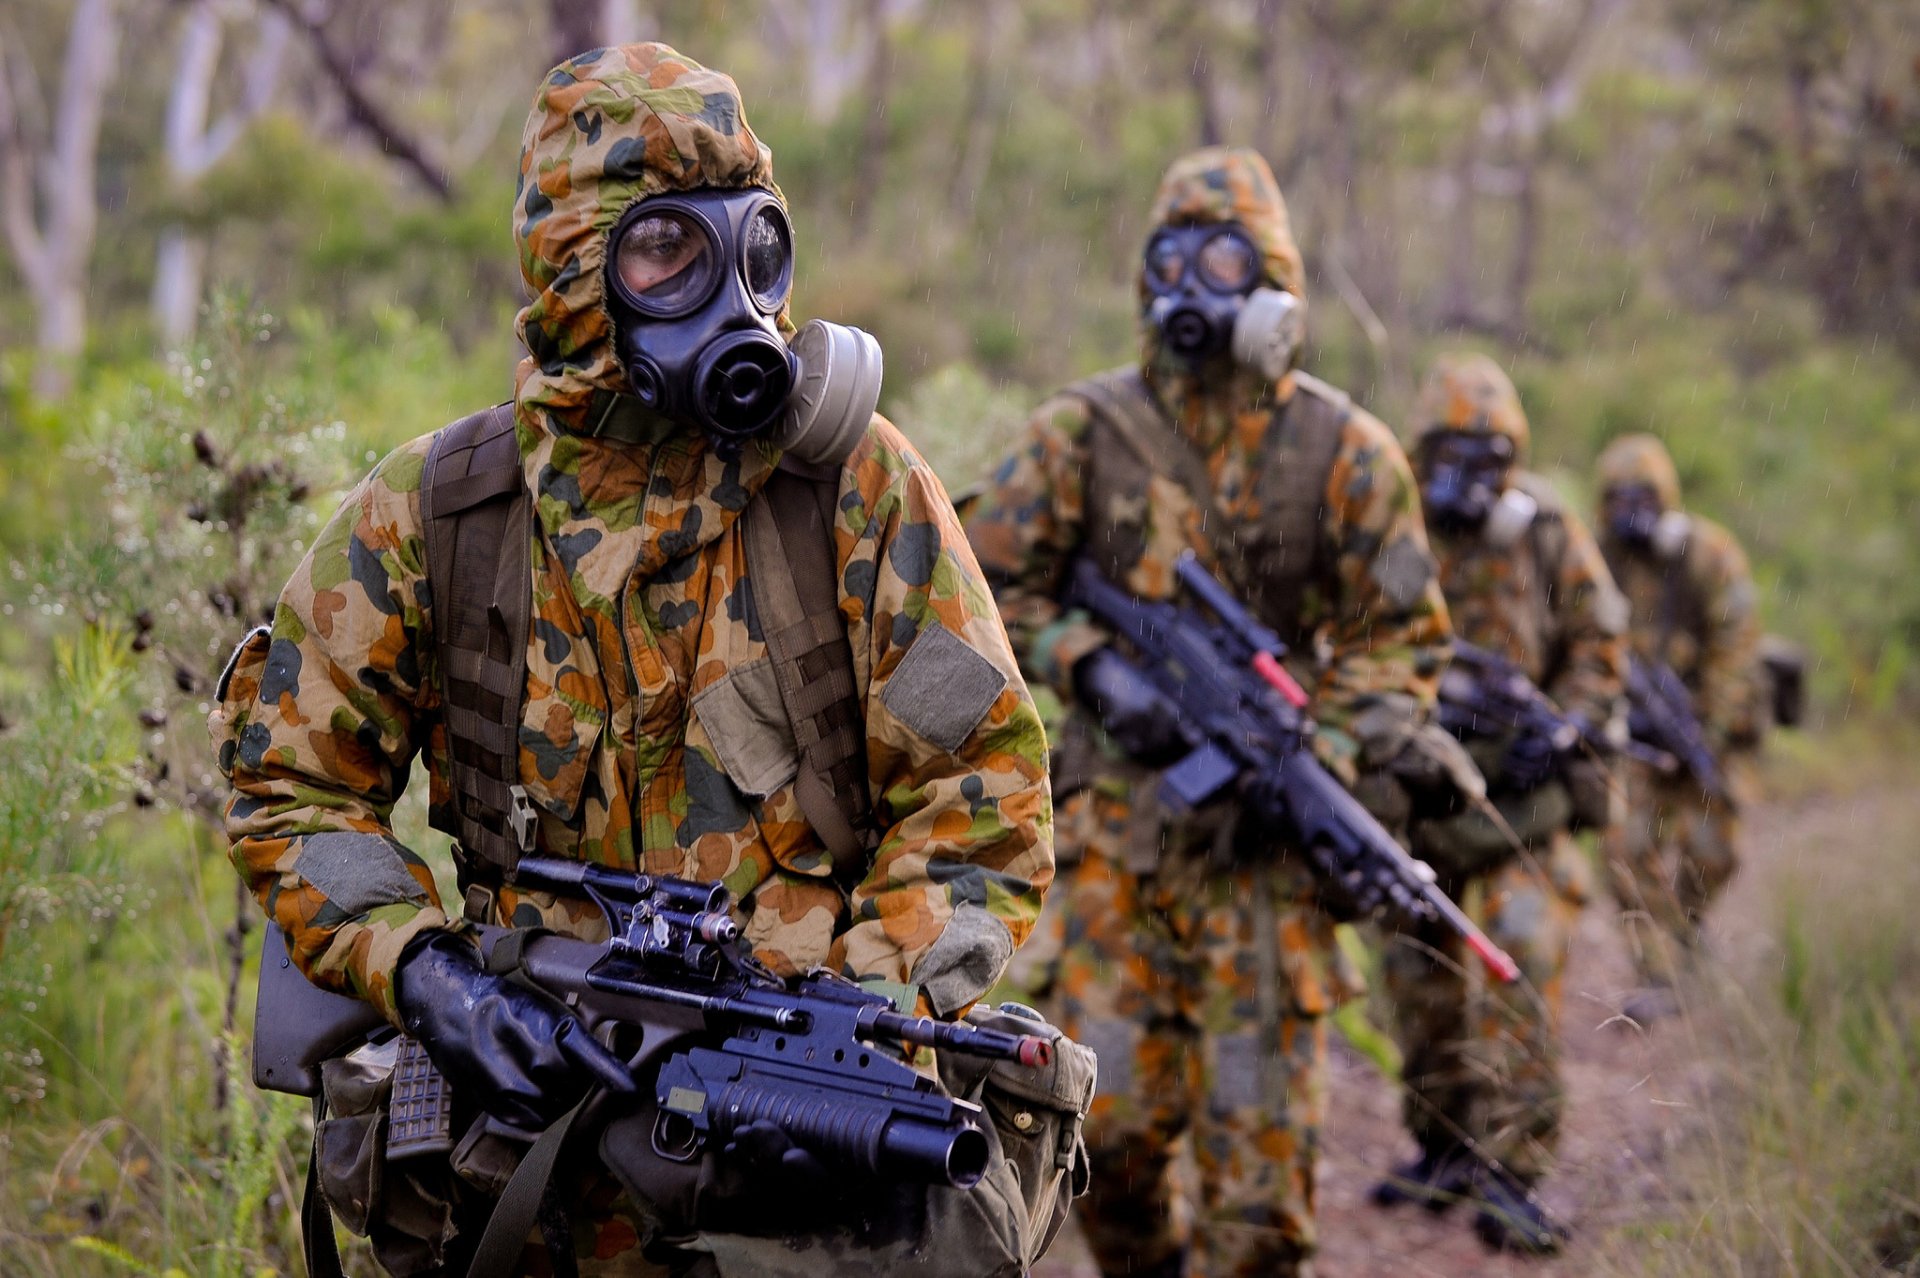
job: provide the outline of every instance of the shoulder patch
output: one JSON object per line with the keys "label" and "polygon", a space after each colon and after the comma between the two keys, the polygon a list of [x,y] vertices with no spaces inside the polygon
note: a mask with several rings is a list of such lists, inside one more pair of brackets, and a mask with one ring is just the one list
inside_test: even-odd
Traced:
{"label": "shoulder patch", "polygon": [[1006,686],[1007,678],[999,669],[939,623],[931,620],[923,627],[881,694],[882,704],[905,725],[930,742],[950,752],[956,752],[984,718]]}

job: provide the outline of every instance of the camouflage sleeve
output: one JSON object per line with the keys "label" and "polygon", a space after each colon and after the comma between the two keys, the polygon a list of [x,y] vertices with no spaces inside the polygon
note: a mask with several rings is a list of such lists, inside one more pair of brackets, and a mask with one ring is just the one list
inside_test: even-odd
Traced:
{"label": "camouflage sleeve", "polygon": [[857,494],[843,494],[840,529],[857,662],[866,663],[869,776],[882,836],[869,872],[851,894],[851,926],[836,942],[830,962],[853,977],[915,984],[941,1016],[961,1012],[997,980],[1014,950],[1030,934],[1053,873],[1052,819],[1043,728],[982,574],[940,481],[891,426],[884,426],[853,465]]}
{"label": "camouflage sleeve", "polygon": [[1755,585],[1745,553],[1730,533],[1716,525],[1702,525],[1696,528],[1697,547],[1689,565],[1705,603],[1707,630],[1699,667],[1699,718],[1717,749],[1752,741],[1757,736],[1760,703],[1759,652],[1762,637]]}
{"label": "camouflage sleeve", "polygon": [[1358,409],[1349,416],[1328,480],[1324,535],[1332,553],[1331,596],[1322,600],[1315,627],[1326,655],[1311,708],[1321,728],[1315,752],[1345,780],[1353,781],[1360,753],[1369,741],[1401,739],[1409,722],[1423,717],[1432,706],[1451,640],[1450,623],[1420,509],[1417,485],[1404,451],[1386,426]]}
{"label": "camouflage sleeve", "polygon": [[1553,566],[1552,601],[1558,633],[1558,659],[1544,689],[1566,713],[1582,715],[1594,727],[1605,726],[1619,711],[1626,671],[1628,610],[1592,534],[1573,511],[1562,512],[1563,541],[1558,564]]}
{"label": "camouflage sleeve", "polygon": [[317,985],[362,996],[397,1022],[391,978],[402,948],[420,930],[448,926],[427,865],[393,838],[389,814],[406,781],[424,711],[432,709],[431,681],[421,667],[426,583],[417,498],[427,439],[392,453],[349,495],[290,579],[278,603],[271,631],[258,633],[236,656],[210,724],[232,789],[225,816],[234,865],[287,936],[294,961]]}
{"label": "camouflage sleeve", "polygon": [[1064,701],[1072,702],[1071,672],[1076,661],[1108,642],[1107,633],[1078,612],[1065,612],[1056,600],[1068,566],[1081,545],[1085,528],[1084,443],[1090,419],[1084,405],[1073,397],[1057,396],[1043,403],[1029,423],[1020,446],[1000,463],[967,519],[966,533],[998,604],[1011,641],[1029,678],[1053,688]]}

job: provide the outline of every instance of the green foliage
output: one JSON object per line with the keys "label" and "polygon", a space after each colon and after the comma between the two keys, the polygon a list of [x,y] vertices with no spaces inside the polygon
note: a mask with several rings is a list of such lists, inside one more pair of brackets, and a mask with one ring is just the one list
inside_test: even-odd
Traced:
{"label": "green foliage", "polygon": [[11,1107],[29,1106],[46,1098],[43,1048],[25,1028],[47,998],[52,974],[41,938],[47,926],[65,915],[126,907],[125,889],[94,877],[110,863],[100,834],[128,784],[137,746],[127,706],[133,668],[123,634],[90,626],[56,642],[53,674],[45,685],[28,695],[0,739],[0,1101]]}

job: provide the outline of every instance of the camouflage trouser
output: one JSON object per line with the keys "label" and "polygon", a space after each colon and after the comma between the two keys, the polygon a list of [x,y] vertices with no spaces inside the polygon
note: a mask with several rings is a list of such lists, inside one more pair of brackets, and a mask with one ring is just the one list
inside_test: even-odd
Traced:
{"label": "camouflage trouser", "polygon": [[1564,970],[1575,925],[1589,891],[1590,873],[1582,850],[1561,831],[1534,857],[1510,859],[1490,872],[1472,877],[1459,891],[1459,900],[1485,931],[1521,965],[1521,980],[1498,986],[1452,933],[1430,927],[1391,936],[1385,947],[1383,983],[1394,1010],[1397,1035],[1404,1057],[1405,1119],[1422,1148],[1441,1149],[1464,1142],[1523,1181],[1533,1182],[1549,1170],[1564,1102],[1558,1031]]}
{"label": "camouflage trouser", "polygon": [[[1642,978],[1653,983],[1671,983],[1696,948],[1702,917],[1737,869],[1738,816],[1733,806],[1708,799],[1684,774],[1668,778],[1637,762],[1624,767],[1628,810],[1624,822],[1611,831],[1605,843],[1610,881]],[[1735,796],[1747,792],[1746,763],[1736,756],[1722,761]]]}
{"label": "camouflage trouser", "polygon": [[[1318,1132],[1323,1101],[1324,1015],[1332,998],[1332,929],[1324,915],[1302,902],[1298,882],[1277,869],[1209,869],[1205,858],[1159,846],[1159,829],[1137,827],[1125,797],[1083,790],[1062,804],[1059,832],[1067,867],[1047,904],[1036,957],[1048,957],[1049,1010],[1058,1025],[1099,1054],[1099,1087],[1085,1131],[1092,1156],[1092,1186],[1075,1208],[1103,1274],[1143,1273],[1191,1246],[1191,1276],[1310,1274]],[[1198,1175],[1197,1195],[1183,1192],[1180,1154],[1190,1148]]]}

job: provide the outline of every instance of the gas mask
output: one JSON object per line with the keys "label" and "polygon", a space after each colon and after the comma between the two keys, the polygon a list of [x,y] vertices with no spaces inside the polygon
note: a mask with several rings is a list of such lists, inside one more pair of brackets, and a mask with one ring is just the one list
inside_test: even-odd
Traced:
{"label": "gas mask", "polygon": [[[1522,516],[1530,524],[1534,511],[1507,507],[1507,474],[1514,461],[1514,441],[1503,435],[1446,429],[1430,435],[1422,450],[1422,496],[1427,518],[1438,527],[1458,531],[1483,528],[1510,541],[1512,534],[1509,525]],[[1496,528],[1490,519],[1497,511],[1502,515]],[[1519,494],[1529,506],[1532,501]]]}
{"label": "gas mask", "polygon": [[1681,511],[1664,511],[1653,485],[1638,483],[1611,486],[1604,495],[1605,514],[1609,531],[1619,542],[1649,552],[1661,559],[1673,558],[1684,551],[1691,529],[1690,519]]}
{"label": "gas mask", "polygon": [[792,290],[793,254],[790,225],[778,200],[766,190],[700,190],[650,197],[628,208],[611,233],[606,273],[608,305],[614,319],[618,354],[636,400],[667,419],[698,425],[724,454],[736,453],[748,441],[766,439],[803,460],[822,463],[842,461],[866,429],[879,397],[882,367],[878,343],[861,330],[814,320],[802,327],[790,345],[782,339],[777,320]]}
{"label": "gas mask", "polygon": [[1262,257],[1243,228],[1230,223],[1161,228],[1148,240],[1142,275],[1150,296],[1146,315],[1159,331],[1167,349],[1195,368],[1223,352],[1268,380],[1277,380],[1291,369],[1304,335],[1304,304],[1291,293],[1258,285]]}

